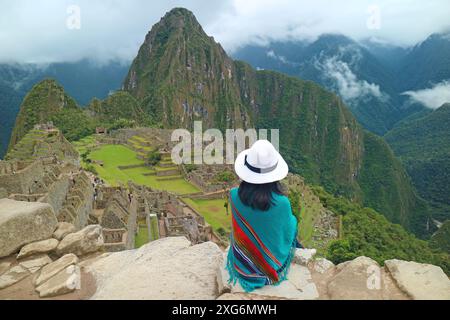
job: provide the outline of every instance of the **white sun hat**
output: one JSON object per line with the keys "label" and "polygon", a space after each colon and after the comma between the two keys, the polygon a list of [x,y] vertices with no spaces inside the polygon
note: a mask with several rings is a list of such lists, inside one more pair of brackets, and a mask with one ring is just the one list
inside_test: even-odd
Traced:
{"label": "white sun hat", "polygon": [[236,174],[244,181],[255,184],[260,184],[269,183],[281,180],[287,176],[289,170],[286,162],[272,144],[267,140],[257,140],[250,148],[243,151],[237,156],[234,166]]}

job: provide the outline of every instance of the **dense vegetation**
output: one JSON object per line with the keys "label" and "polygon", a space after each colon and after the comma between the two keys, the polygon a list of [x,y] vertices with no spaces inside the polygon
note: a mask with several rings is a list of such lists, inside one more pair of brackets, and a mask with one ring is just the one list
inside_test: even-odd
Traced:
{"label": "dense vegetation", "polygon": [[28,132],[37,124],[45,123],[51,120],[55,126],[60,129],[66,138],[70,141],[76,141],[94,133],[96,127],[104,127],[108,130],[112,130],[127,127],[133,127],[137,125],[148,126],[152,125],[151,119],[141,110],[138,103],[129,93],[121,91],[112,94],[104,100],[93,99],[88,108],[84,109],[80,108],[76,103],[55,80],[47,79],[36,84],[24,99],[18,115],[11,139],[10,149]]}
{"label": "dense vegetation", "polygon": [[102,126],[109,128],[117,127],[118,121],[119,120],[123,121],[123,119],[133,120],[140,125],[147,126],[151,124],[151,120],[148,114],[143,112],[138,101],[126,91],[117,91],[103,100],[93,99],[86,109]]}
{"label": "dense vegetation", "polygon": [[342,197],[335,197],[328,193],[322,187],[314,187],[313,190],[319,197],[323,205],[330,210],[342,216],[343,231],[342,229],[341,239],[333,241],[328,247],[327,258],[337,263],[353,259],[358,256],[367,256],[381,263],[389,259],[413,260],[414,261],[433,264],[441,266],[446,273],[450,275],[450,256],[447,251],[442,251],[431,248],[428,242],[418,239],[398,224],[391,223],[382,215],[370,208],[360,206]]}
{"label": "dense vegetation", "polygon": [[420,118],[404,121],[387,134],[385,138],[403,162],[410,176],[420,195],[425,199],[429,201],[433,208],[433,217],[439,220],[444,221],[450,218],[450,136],[449,132],[450,124],[450,104],[446,104],[438,109]]}
{"label": "dense vegetation", "polygon": [[66,94],[63,88],[53,80],[44,80],[34,86],[30,92],[26,96],[22,104],[14,126],[10,141],[9,150],[37,124],[48,122],[53,116],[57,114],[64,109],[76,109],[77,107],[76,102]]}
{"label": "dense vegetation", "polygon": [[445,252],[450,252],[450,220],[447,220],[432,237],[430,241],[430,246],[436,249],[439,249]]}

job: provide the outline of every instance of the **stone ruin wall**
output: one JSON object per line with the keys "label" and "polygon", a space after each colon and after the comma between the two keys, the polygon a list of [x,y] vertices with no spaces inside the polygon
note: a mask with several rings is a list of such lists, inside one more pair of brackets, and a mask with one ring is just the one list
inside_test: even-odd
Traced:
{"label": "stone ruin wall", "polygon": [[101,195],[102,199],[96,205],[97,209],[100,205],[104,205],[104,211],[101,220],[101,226],[103,227],[105,239],[105,246],[106,250],[111,252],[129,249],[134,249],[135,237],[137,226],[137,211],[138,203],[134,196],[130,204],[127,189],[123,187],[107,187],[103,186],[96,191]]}
{"label": "stone ruin wall", "polygon": [[[63,171],[62,165],[55,162],[53,158],[37,159],[32,162],[24,162],[12,160],[0,162],[0,189],[4,190],[2,197],[8,197],[16,201],[39,202],[49,203],[53,208],[57,216],[59,221],[64,221],[72,223],[79,229],[87,225],[88,221],[93,209],[93,188],[89,178],[84,172],[80,172],[75,175],[75,183],[72,182],[68,173]],[[75,166],[74,169],[79,170]]]}
{"label": "stone ruin wall", "polygon": [[210,193],[223,191],[225,186],[228,187],[238,185],[239,181],[235,176],[235,180],[229,183],[215,182],[216,178],[219,173],[225,171],[229,171],[233,173],[235,171],[231,165],[225,165],[225,170],[223,165],[197,165],[196,169],[188,173],[184,166],[180,166],[182,170],[181,171],[184,177],[195,185],[199,187],[204,193]]}
{"label": "stone ruin wall", "polygon": [[[81,229],[88,224],[89,217],[93,211],[94,189],[88,176],[83,172],[82,172],[75,176],[75,184],[72,185],[68,193],[67,200],[64,207],[58,215],[58,221],[64,221],[72,223],[76,226],[77,229]],[[66,215],[69,214],[70,218]]]}
{"label": "stone ruin wall", "polygon": [[[14,164],[2,163],[2,172],[6,172],[4,174],[0,174],[0,188],[4,188],[9,194],[28,194],[32,191],[31,193],[36,193],[36,190],[31,190],[35,184],[36,180],[39,184],[43,184],[43,177],[44,167],[41,161],[35,161],[30,164],[24,168],[20,168],[20,164]],[[19,170],[15,172],[14,168],[19,168]]]}
{"label": "stone ruin wall", "polygon": [[127,230],[126,249],[130,249],[134,248],[135,244],[135,236],[137,232],[137,208],[138,204],[137,203],[137,199],[133,198],[130,204],[129,211],[130,213],[127,224]]}
{"label": "stone ruin wall", "polygon": [[47,194],[41,202],[46,202],[50,204],[53,208],[55,212],[60,212],[64,206],[65,201],[70,188],[70,181],[68,175],[62,175],[59,180],[58,180],[49,187]]}
{"label": "stone ruin wall", "polygon": [[103,229],[103,236],[105,244],[104,244],[106,251],[111,252],[124,251],[122,250],[133,249],[127,247],[127,243],[128,233],[126,229],[124,228],[120,228],[122,229]]}

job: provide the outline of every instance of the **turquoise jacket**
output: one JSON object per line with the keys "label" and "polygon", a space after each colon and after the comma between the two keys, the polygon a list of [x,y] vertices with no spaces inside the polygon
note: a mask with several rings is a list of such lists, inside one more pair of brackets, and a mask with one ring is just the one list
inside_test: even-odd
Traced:
{"label": "turquoise jacket", "polygon": [[[230,282],[234,283],[238,280],[245,291],[249,292],[255,289],[269,284],[276,285],[286,279],[292,257],[298,244],[297,239],[297,221],[292,212],[291,205],[289,199],[283,195],[273,194],[273,204],[268,211],[263,211],[244,205],[241,201],[238,194],[238,187],[230,190],[231,206],[233,217],[240,229],[244,231],[246,236],[257,249],[256,251],[261,252],[264,259],[278,274],[278,282],[271,281],[260,272],[255,272],[255,268],[261,270],[260,265],[254,261],[248,261],[252,255],[243,255],[242,252],[248,252],[245,247],[241,250],[242,246],[238,246],[236,237],[234,227],[230,237],[230,247],[227,258],[227,268],[230,274]],[[270,256],[271,254],[278,261],[278,265]],[[259,237],[259,241],[255,239]]]}

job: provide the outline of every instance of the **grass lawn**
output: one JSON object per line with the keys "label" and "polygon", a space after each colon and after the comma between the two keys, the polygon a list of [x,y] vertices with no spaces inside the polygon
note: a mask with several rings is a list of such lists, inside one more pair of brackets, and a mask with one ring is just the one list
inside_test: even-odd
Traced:
{"label": "grass lawn", "polygon": [[304,201],[302,201],[301,206],[301,212],[300,214],[301,220],[299,224],[299,237],[302,244],[308,246],[313,235],[314,230],[313,226],[316,213],[315,211],[310,209],[306,207]]}
{"label": "grass lawn", "polygon": [[135,248],[138,248],[144,245],[149,242],[148,231],[147,226],[144,224],[139,224],[138,228],[138,232],[135,238]]}
{"label": "grass lawn", "polygon": [[87,151],[88,149],[95,146],[95,140],[94,136],[91,135],[77,141],[73,142],[73,144],[79,153],[80,155]]}
{"label": "grass lawn", "polygon": [[127,147],[122,145],[104,145],[100,149],[92,151],[89,156],[90,160],[103,161],[103,167],[97,164],[93,164],[99,175],[103,179],[111,185],[116,186],[120,183],[126,184],[130,180],[136,183],[160,190],[165,190],[180,194],[187,194],[199,192],[198,188],[197,188],[182,178],[173,180],[162,181],[158,181],[155,176],[144,176],[143,173],[151,173],[154,171],[147,167],[140,167],[122,170],[118,168],[119,166],[132,165],[144,165],[144,161],[137,159],[134,151]]}
{"label": "grass lawn", "polygon": [[150,240],[156,240],[160,237],[158,237],[159,233],[158,218],[156,217],[152,217],[150,221],[150,225],[152,234],[152,239]]}
{"label": "grass lawn", "polygon": [[196,199],[184,198],[185,201],[199,212],[200,212],[205,219],[207,223],[211,225],[215,230],[222,228],[228,232],[232,231],[231,230],[231,211],[229,208],[229,213],[227,216],[224,205],[225,201],[224,199],[216,199],[208,200]]}

